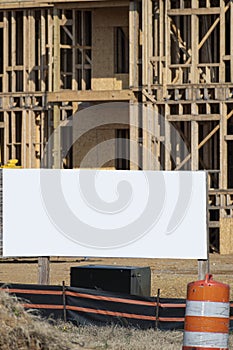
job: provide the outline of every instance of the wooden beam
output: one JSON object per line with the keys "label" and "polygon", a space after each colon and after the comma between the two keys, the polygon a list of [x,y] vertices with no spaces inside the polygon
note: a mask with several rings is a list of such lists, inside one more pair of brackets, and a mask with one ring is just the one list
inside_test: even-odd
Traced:
{"label": "wooden beam", "polygon": [[225,135],[224,137],[225,141],[233,141],[233,135]]}
{"label": "wooden beam", "polygon": [[21,9],[33,8],[42,7],[53,7],[54,5],[48,2],[40,3],[28,1],[20,2],[22,1],[13,1],[11,2],[7,1],[3,1],[5,2],[1,2],[1,9]]}
{"label": "wooden beam", "polygon": [[69,3],[67,4],[62,0],[53,0],[49,2],[47,1],[28,0],[20,1],[15,1],[17,0],[12,1],[2,0],[1,3],[1,8],[6,9],[15,9],[39,7],[54,7],[54,5],[59,4],[61,6],[70,8],[70,4],[71,2],[73,7],[74,6],[85,8],[92,7],[115,7],[128,6],[130,1],[126,0],[111,1],[107,0],[69,0]]}
{"label": "wooden beam", "polygon": [[195,115],[191,114],[181,114],[179,115],[168,115],[167,118],[168,121],[193,121],[191,120],[198,121],[209,121],[220,120],[220,114],[199,114]]}
{"label": "wooden beam", "polygon": [[88,90],[84,91],[60,90],[62,91],[52,92],[47,94],[47,101],[50,102],[55,102],[84,101],[128,101],[132,99],[134,99],[134,95],[132,91],[130,90],[122,90],[96,91],[92,91]]}
{"label": "wooden beam", "polygon": [[168,11],[168,15],[171,16],[177,16],[196,15],[207,15],[220,14],[220,8],[218,7],[206,8],[202,7],[204,8],[186,8],[182,9],[182,8],[175,9],[171,9]]}
{"label": "wooden beam", "polygon": [[95,9],[100,8],[108,8],[125,7],[129,7],[129,0],[120,0],[116,1],[112,0],[113,1],[107,0],[107,4],[105,1],[89,1],[88,3],[85,1],[79,1],[75,0],[71,0],[71,1],[66,1],[68,2],[63,1],[59,3],[59,8],[66,9],[70,9],[71,7],[71,2],[72,1],[72,7],[73,8],[83,10]]}

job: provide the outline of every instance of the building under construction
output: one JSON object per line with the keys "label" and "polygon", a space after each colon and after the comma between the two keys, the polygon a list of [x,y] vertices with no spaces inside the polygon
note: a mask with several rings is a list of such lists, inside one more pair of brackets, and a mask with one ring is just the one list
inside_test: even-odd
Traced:
{"label": "building under construction", "polygon": [[[223,253],[233,253],[233,0],[73,0],[0,0],[0,149],[1,163],[5,164],[10,159],[17,159],[23,168],[40,167],[43,158],[43,165],[56,168],[101,167],[113,169],[178,170],[208,170],[209,188],[209,234],[211,250]],[[98,108],[111,102],[116,115],[105,108]],[[82,130],[78,138],[72,134],[75,129]],[[51,134],[53,136],[47,147]]]}

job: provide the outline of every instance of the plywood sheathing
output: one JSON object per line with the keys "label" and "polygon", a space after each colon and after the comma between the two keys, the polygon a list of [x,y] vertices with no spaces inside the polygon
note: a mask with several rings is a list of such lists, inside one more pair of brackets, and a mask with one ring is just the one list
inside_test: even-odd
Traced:
{"label": "plywood sheathing", "polygon": [[119,90],[127,88],[129,85],[129,74],[116,74],[114,70],[114,31],[116,27],[129,27],[128,11],[127,8],[117,8],[113,10],[109,8],[103,9],[96,9],[92,11],[93,27],[92,55],[94,64],[93,63],[92,78],[92,90]]}
{"label": "plywood sheathing", "polygon": [[221,254],[232,254],[233,252],[233,218],[225,217],[224,218],[220,218],[220,250]]}
{"label": "plywood sheathing", "polygon": [[115,169],[116,164],[115,161],[117,151],[116,146],[117,142],[116,137],[116,129],[129,129],[129,110],[127,102],[121,103],[112,103],[106,103],[93,105],[88,108],[80,109],[73,117],[73,167],[89,168],[93,167],[94,168],[102,167],[106,168]]}

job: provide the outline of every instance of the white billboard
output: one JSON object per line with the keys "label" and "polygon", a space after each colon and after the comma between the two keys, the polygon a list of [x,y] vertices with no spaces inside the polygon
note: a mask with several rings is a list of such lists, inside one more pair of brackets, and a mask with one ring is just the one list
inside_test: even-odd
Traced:
{"label": "white billboard", "polygon": [[81,170],[20,169],[3,169],[3,257],[58,256],[120,257],[151,258],[180,258],[207,259],[206,173],[202,172],[125,171]]}

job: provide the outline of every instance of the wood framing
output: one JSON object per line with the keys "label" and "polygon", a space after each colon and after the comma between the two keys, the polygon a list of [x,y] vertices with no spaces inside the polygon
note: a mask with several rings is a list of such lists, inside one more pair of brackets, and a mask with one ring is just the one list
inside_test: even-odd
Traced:
{"label": "wood framing", "polygon": [[[65,153],[63,148],[73,139],[70,124],[75,113],[89,107],[118,102],[129,104],[125,136],[130,134],[130,169],[203,170],[208,171],[209,187],[209,234],[211,251],[233,252],[230,236],[232,222],[233,150],[233,0],[90,0],[14,1],[0,0],[0,38],[2,45],[0,52],[0,140],[1,162],[5,163],[11,158],[18,158],[21,167],[76,167],[75,159],[80,159],[75,153],[80,145],[68,149]],[[84,154],[93,143],[92,136],[97,140],[105,140],[108,135],[116,135],[117,126],[106,129],[105,134],[97,128],[87,135],[79,154]],[[105,118],[97,113],[96,118]]]}

